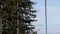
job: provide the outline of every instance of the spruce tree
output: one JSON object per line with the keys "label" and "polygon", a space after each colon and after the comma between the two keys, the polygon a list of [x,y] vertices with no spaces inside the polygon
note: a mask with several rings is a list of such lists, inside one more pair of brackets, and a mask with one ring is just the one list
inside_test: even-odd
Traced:
{"label": "spruce tree", "polygon": [[[34,18],[36,17],[35,12],[37,11],[33,10],[32,4],[33,6],[34,3],[32,1],[28,0],[1,0],[2,5],[1,3],[2,7],[0,11],[1,13],[0,14],[2,14],[2,20],[1,18],[3,26],[2,27],[2,31],[3,33],[1,34],[29,34],[31,32],[29,31],[33,31],[31,30],[35,28],[31,26],[34,26],[30,23],[35,21]],[[0,5],[0,7],[1,7],[1,6]]]}

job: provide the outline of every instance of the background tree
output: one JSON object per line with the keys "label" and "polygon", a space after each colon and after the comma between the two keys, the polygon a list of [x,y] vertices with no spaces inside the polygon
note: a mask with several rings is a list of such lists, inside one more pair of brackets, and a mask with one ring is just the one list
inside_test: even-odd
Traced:
{"label": "background tree", "polygon": [[2,6],[1,10],[2,12],[2,19],[3,17],[2,22],[3,26],[2,27],[2,31],[3,33],[1,34],[28,34],[26,33],[30,34],[27,32],[29,32],[33,29],[35,28],[31,26],[34,26],[30,23],[35,21],[35,19],[33,19],[37,16],[35,14],[36,10],[33,10],[32,4],[33,6],[34,3],[32,1],[28,0],[1,0]]}

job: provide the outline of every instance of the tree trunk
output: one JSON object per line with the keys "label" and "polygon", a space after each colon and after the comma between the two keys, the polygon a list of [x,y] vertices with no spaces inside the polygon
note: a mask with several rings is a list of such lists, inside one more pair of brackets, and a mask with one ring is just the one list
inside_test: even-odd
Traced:
{"label": "tree trunk", "polygon": [[19,34],[19,29],[18,24],[19,26],[19,21],[17,19],[17,34]]}
{"label": "tree trunk", "polygon": [[0,34],[2,34],[2,19],[0,15]]}
{"label": "tree trunk", "polygon": [[[18,24],[19,26],[19,20],[17,18],[17,34],[19,34],[19,29]],[[17,9],[18,7],[18,1],[17,3]]]}

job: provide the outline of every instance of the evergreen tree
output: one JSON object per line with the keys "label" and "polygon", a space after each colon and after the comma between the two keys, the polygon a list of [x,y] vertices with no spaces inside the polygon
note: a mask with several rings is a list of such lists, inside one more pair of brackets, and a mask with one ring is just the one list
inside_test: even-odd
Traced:
{"label": "evergreen tree", "polygon": [[3,33],[1,34],[28,34],[26,33],[30,34],[27,32],[29,32],[33,29],[35,28],[31,26],[34,26],[30,23],[36,21],[33,19],[37,16],[33,13],[37,12],[35,10],[34,11],[32,6],[34,3],[32,1],[28,0],[1,0],[2,5],[1,3],[0,7],[2,7],[0,11],[1,13],[0,14],[2,14],[2,20],[1,18],[3,26],[2,27],[2,31]]}

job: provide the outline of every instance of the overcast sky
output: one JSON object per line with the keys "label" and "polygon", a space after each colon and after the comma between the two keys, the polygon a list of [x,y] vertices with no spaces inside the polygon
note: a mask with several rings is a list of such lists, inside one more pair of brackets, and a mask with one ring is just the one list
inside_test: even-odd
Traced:
{"label": "overcast sky", "polygon": [[[48,17],[47,15],[48,19],[48,34],[60,34],[60,0],[47,0],[47,9]],[[38,19],[38,21],[34,23],[34,24],[36,28],[35,29],[40,31],[38,31],[38,34],[45,34],[45,19],[44,14],[45,16],[44,5],[44,0],[31,0],[37,3],[38,4],[34,5],[34,7],[37,11],[37,15],[36,19]],[[40,29],[41,30],[39,30],[39,29]]]}

